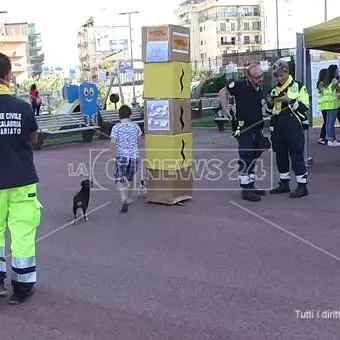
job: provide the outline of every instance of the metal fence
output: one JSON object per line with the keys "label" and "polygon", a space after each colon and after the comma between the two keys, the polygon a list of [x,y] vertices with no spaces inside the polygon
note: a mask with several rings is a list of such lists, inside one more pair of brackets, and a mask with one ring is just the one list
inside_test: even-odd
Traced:
{"label": "metal fence", "polygon": [[245,66],[251,63],[259,63],[262,61],[268,61],[269,65],[275,62],[277,59],[285,57],[295,57],[296,53],[296,49],[282,49],[278,50],[277,49],[273,50],[268,50],[239,53],[224,54],[219,56],[213,57],[192,62],[192,71],[212,71],[216,70],[219,71],[225,67],[230,64],[235,64],[240,67],[241,66]]}

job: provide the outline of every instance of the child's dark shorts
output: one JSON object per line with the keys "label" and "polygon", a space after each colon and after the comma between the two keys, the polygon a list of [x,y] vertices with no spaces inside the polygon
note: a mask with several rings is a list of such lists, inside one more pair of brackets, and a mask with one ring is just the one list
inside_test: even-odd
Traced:
{"label": "child's dark shorts", "polygon": [[126,181],[131,182],[133,182],[139,166],[139,159],[125,158],[127,157],[124,157],[120,156],[116,158],[115,165],[115,183],[126,183]]}

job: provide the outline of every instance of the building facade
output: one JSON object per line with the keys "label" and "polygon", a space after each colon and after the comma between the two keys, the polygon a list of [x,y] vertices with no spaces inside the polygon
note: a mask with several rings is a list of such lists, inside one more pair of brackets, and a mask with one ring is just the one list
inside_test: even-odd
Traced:
{"label": "building facade", "polygon": [[5,23],[5,32],[8,39],[19,37],[24,41],[25,45],[26,53],[25,58],[26,58],[25,62],[16,60],[14,64],[19,64],[19,63],[25,67],[25,74],[34,76],[42,74],[42,68],[44,61],[44,54],[42,51],[41,38],[41,34],[37,33],[35,28],[35,24],[31,23],[31,24],[25,22],[23,23]]}
{"label": "building facade", "polygon": [[125,59],[128,54],[129,45],[128,32],[128,26],[113,25],[107,25],[107,22],[100,16],[97,18],[92,17],[83,24],[80,30],[78,30],[78,49],[79,67],[81,71],[81,78],[87,80],[98,81],[99,69],[104,68],[105,64],[109,63],[112,65],[114,61],[118,62],[118,59]]}
{"label": "building facade", "polygon": [[28,45],[28,37],[23,35],[14,36],[4,35],[0,35],[0,52],[7,55],[11,59],[12,67],[12,71],[16,78],[19,83],[28,76],[27,70],[29,57],[27,45]]}
{"label": "building facade", "polygon": [[98,36],[100,36],[100,32],[104,28],[95,26],[95,22],[93,17],[92,17],[86,21],[78,32],[78,37],[77,35],[78,43],[77,47],[78,49],[79,66],[81,79],[85,80],[98,81],[98,71],[102,64],[104,59],[110,52],[104,50],[106,49],[100,48],[100,41],[98,41]]}
{"label": "building facade", "polygon": [[189,0],[181,3],[176,11],[179,25],[190,27],[191,33],[191,54],[192,60],[200,60],[215,57],[227,53],[245,52],[261,50],[263,45],[264,30],[263,26],[264,20],[262,10],[262,2],[265,0]]}
{"label": "building facade", "polygon": [[42,45],[41,34],[36,31],[36,28],[34,23],[30,23],[32,24],[28,24],[28,44],[30,59],[30,66],[29,68],[31,75],[35,76],[41,74],[43,70],[43,66],[45,58]]}

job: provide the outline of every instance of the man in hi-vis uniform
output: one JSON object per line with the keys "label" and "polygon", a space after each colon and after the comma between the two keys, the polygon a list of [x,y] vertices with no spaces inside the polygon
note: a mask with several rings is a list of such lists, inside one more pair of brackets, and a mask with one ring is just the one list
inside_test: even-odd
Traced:
{"label": "man in hi-vis uniform", "polygon": [[10,304],[20,304],[33,294],[36,281],[36,253],[35,249],[36,237],[36,228],[40,223],[41,205],[37,197],[37,188],[38,178],[33,161],[32,143],[36,142],[38,128],[34,113],[29,104],[11,95],[9,89],[11,78],[11,62],[7,56],[0,53],[0,184],[0,297],[7,297],[6,278],[6,272],[5,231],[8,226],[11,236],[11,245],[7,247],[11,254],[11,276],[12,294],[10,298]]}

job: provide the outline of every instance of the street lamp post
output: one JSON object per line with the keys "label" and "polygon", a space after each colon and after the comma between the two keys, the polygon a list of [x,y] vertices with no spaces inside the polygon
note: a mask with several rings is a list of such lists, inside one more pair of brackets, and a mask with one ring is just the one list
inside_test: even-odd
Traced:
{"label": "street lamp post", "polygon": [[278,0],[276,0],[276,36],[277,34],[276,39],[277,50],[279,51],[279,13],[278,4]]}
{"label": "street lamp post", "polygon": [[131,11],[127,12],[118,13],[121,15],[128,15],[129,21],[129,35],[130,45],[131,63],[132,71],[133,73],[132,78],[133,96],[132,106],[136,106],[137,105],[135,89],[134,67],[133,49],[132,38],[132,34],[131,15],[133,14],[137,14],[140,12],[136,11]]}
{"label": "street lamp post", "polygon": [[324,0],[324,21],[327,21],[327,16],[328,12],[327,14],[328,11],[327,0]]}

